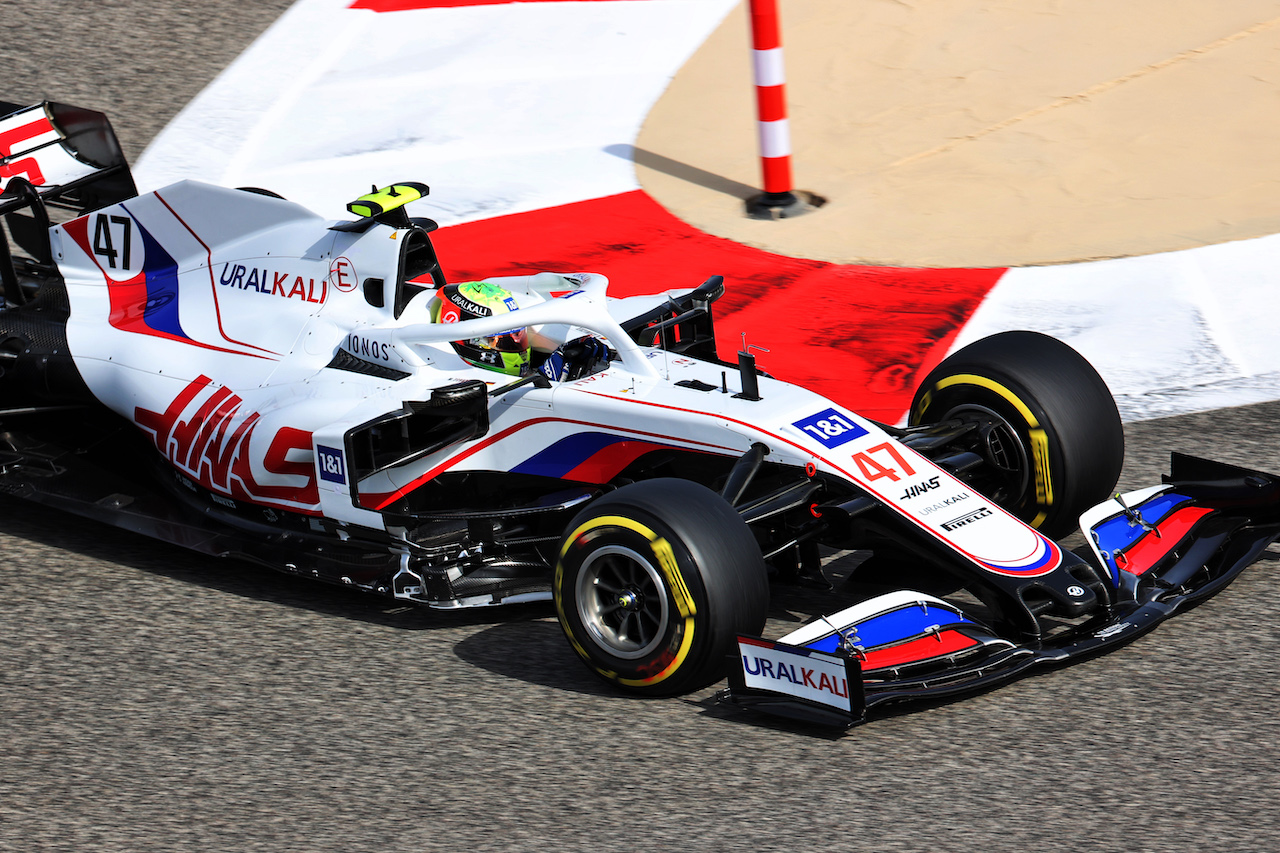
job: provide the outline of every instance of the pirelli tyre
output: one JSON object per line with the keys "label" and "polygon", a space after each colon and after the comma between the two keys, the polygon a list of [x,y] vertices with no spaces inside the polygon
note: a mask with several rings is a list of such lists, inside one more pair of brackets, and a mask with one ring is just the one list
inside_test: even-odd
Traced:
{"label": "pirelli tyre", "polygon": [[559,621],[572,647],[596,674],[628,692],[651,696],[675,695],[699,689],[722,678],[739,633],[759,634],[764,626],[769,594],[765,565],[755,539],[742,519],[719,495],[696,483],[675,479],[659,479],[630,484],[595,501],[572,521],[563,538],[555,567],[553,592]]}
{"label": "pirelli tyre", "polygon": [[935,423],[957,418],[979,426],[970,439],[987,464],[975,474],[974,485],[998,503],[1052,538],[1059,538],[1076,529],[1080,512],[1108,497],[1119,476],[1124,454],[1123,431],[1114,399],[1102,378],[1079,353],[1055,338],[1029,331],[1010,331],[981,339],[952,354],[927,375],[915,394],[909,417],[910,425]]}

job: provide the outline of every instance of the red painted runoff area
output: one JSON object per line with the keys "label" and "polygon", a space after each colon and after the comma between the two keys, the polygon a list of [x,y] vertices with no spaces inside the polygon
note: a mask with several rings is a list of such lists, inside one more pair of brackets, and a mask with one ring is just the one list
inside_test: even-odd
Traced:
{"label": "red painted runoff area", "polygon": [[603,198],[442,228],[433,235],[447,279],[454,282],[543,271],[604,273],[610,280],[609,295],[628,296],[696,286],[717,273],[726,279],[727,293],[716,305],[715,316],[721,357],[734,362],[745,332],[746,342],[770,350],[756,353],[760,368],[781,379],[810,388],[869,417],[894,423],[906,413],[916,383],[942,358],[962,326],[1006,270],[1002,269],[926,269],[845,265],[781,256],[706,234],[674,217],[641,190]]}

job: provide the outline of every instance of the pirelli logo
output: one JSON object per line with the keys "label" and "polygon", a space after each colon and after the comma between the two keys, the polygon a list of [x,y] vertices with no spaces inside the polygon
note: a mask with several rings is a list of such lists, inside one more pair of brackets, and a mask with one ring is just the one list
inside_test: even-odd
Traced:
{"label": "pirelli logo", "polygon": [[992,515],[990,508],[984,506],[959,517],[944,523],[940,526],[947,531],[952,531]]}
{"label": "pirelli logo", "polygon": [[1047,436],[1043,429],[1032,429],[1029,434],[1031,441],[1034,463],[1036,490],[1036,502],[1041,506],[1051,506],[1054,502],[1053,490],[1050,478],[1050,465],[1049,446]]}

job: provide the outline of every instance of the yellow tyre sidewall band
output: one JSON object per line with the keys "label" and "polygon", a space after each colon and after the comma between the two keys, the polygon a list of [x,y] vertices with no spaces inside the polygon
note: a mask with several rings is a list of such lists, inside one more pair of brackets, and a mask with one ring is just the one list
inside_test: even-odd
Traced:
{"label": "yellow tyre sidewall band", "polygon": [[[566,540],[557,558],[553,590],[557,614],[569,637],[570,642],[579,655],[604,676],[625,686],[635,687],[650,686],[661,682],[676,672],[686,659],[693,642],[695,630],[696,607],[670,543],[645,525],[624,516],[609,515],[590,519],[577,528]],[[561,592],[564,558],[573,544],[586,535],[605,527],[618,527],[637,533],[648,541],[677,609],[685,621],[681,644],[671,663],[660,672],[643,679],[629,679],[621,677],[615,672],[601,668],[593,662],[583,646],[573,634],[565,615]]]}

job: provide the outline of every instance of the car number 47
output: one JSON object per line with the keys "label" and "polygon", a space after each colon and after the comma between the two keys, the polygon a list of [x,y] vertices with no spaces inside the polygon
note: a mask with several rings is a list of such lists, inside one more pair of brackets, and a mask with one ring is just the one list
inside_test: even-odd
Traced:
{"label": "car number 47", "polygon": [[[131,219],[125,216],[97,213],[94,222],[93,254],[105,259],[110,269],[117,269],[117,258],[121,259],[120,267],[126,270],[130,268],[131,240]],[[113,229],[118,236],[113,236]]]}
{"label": "car number 47", "polygon": [[[892,443],[887,442],[853,454],[853,459],[866,481],[871,482],[887,477],[891,482],[898,482],[901,474],[911,476],[915,474],[915,470]],[[881,458],[877,459],[878,454]]]}

